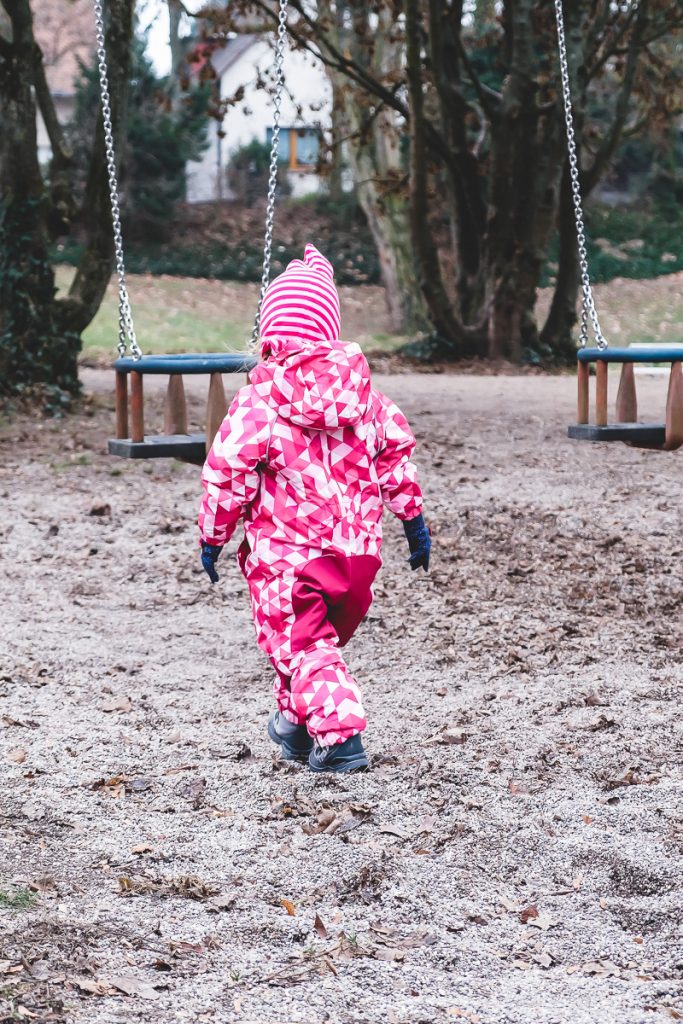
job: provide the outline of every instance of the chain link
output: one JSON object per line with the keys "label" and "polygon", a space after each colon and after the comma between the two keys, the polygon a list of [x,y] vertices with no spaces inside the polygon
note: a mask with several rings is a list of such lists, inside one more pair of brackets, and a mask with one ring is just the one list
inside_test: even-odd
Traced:
{"label": "chain link", "polygon": [[582,289],[582,310],[581,314],[579,343],[582,348],[588,344],[590,320],[598,349],[604,349],[608,346],[601,329],[592,291],[589,270],[577,153],[572,106],[565,29],[562,0],[554,0],[556,18],[562,86],[572,197],[574,210]]}
{"label": "chain link", "polygon": [[287,16],[288,0],[279,0],[278,26],[274,60],[275,86],[273,105],[272,134],[266,212],[262,278],[256,316],[249,345],[250,351],[256,351],[258,344],[262,303],[269,283],[271,263],[278,167],[278,152],[282,98],[284,83],[283,65],[287,36]]}
{"label": "chain link", "polygon": [[106,51],[103,0],[93,0],[96,26],[96,44],[107,169],[113,228],[116,272],[118,281],[119,319],[118,352],[121,357],[125,356],[128,344],[132,355],[136,359],[141,358],[142,353],[136,338],[126,281],[116,163]]}

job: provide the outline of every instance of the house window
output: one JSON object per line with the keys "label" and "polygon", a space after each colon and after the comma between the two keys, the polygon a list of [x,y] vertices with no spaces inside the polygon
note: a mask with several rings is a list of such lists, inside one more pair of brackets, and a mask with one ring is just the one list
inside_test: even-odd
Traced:
{"label": "house window", "polygon": [[[319,159],[320,149],[320,134],[318,129],[306,127],[281,127],[278,142],[278,158],[280,163],[288,166],[289,170],[296,171],[308,171],[315,170]],[[270,127],[267,131],[267,144],[270,145],[272,138],[272,131]]]}

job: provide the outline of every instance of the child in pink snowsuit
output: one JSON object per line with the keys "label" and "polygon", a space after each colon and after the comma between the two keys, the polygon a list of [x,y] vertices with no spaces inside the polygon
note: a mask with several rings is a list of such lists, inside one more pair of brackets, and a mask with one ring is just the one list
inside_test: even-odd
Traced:
{"label": "child in pink snowsuit", "polygon": [[242,517],[245,535],[238,551],[238,563],[248,583],[258,642],[276,669],[275,695],[278,709],[269,724],[269,733],[287,759],[306,760],[315,771],[347,771],[368,766],[359,734],[367,727],[359,688],[339,651],[353,635],[372,602],[371,586],[380,566],[383,506],[404,522],[413,568],[428,568],[430,540],[422,515],[422,495],[410,457],[416,444],[405,417],[391,401],[371,386],[369,367],[358,345],[340,341],[340,310],[332,266],[312,245],[307,245],[304,260],[294,260],[266,290],[260,318],[261,361],[251,373],[249,384],[238,392],[208,454],[202,474],[203,494],[199,515],[203,564],[213,583],[218,579],[214,563]]}

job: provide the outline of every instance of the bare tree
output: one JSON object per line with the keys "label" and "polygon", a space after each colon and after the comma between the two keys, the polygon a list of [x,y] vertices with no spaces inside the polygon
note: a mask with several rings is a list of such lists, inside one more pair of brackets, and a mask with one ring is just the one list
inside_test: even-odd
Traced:
{"label": "bare tree", "polygon": [[[71,186],[71,157],[46,79],[44,56],[36,41],[30,0],[0,0],[4,17],[0,39],[0,265],[0,380],[6,389],[15,390],[35,384],[46,384],[74,394],[78,389],[77,359],[81,334],[99,309],[113,266],[111,220],[101,117],[94,137],[85,193],[80,203]],[[119,139],[128,85],[134,0],[108,0],[107,46],[110,59],[110,88],[115,132]],[[56,299],[54,273],[49,257],[49,244],[67,232],[80,210],[85,231],[84,249],[68,295]],[[35,116],[39,108],[49,135],[53,156],[47,176],[39,165]]]}
{"label": "bare tree", "polygon": [[[564,357],[571,353],[577,290],[576,242],[569,195],[553,0],[407,0],[369,5],[353,0],[342,5],[332,0],[291,0],[290,34],[297,44],[313,50],[335,76],[343,76],[350,85],[349,106],[361,124],[387,127],[409,136],[411,233],[419,287],[443,354],[520,359],[527,350]],[[584,194],[589,194],[605,173],[621,137],[668,103],[676,83],[672,67],[657,49],[658,40],[682,29],[683,11],[679,0],[642,0],[638,3],[606,0],[578,0],[564,4]],[[540,331],[535,318],[535,299],[550,240],[557,229],[561,238],[559,268],[550,315]],[[392,55],[392,74],[388,77],[380,54],[403,31],[406,38],[399,55]],[[273,0],[251,0],[247,8],[273,24]],[[591,107],[600,99],[601,119],[597,136],[591,121]],[[365,129],[359,149],[372,148],[374,132]],[[399,31],[388,37],[387,23]],[[348,33],[340,34],[339,15]]]}

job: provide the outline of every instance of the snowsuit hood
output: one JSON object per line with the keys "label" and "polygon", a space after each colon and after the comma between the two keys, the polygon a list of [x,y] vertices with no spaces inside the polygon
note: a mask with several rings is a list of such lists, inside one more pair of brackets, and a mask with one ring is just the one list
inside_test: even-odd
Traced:
{"label": "snowsuit hood", "polygon": [[316,430],[331,430],[359,424],[367,414],[371,398],[370,369],[358,345],[340,342],[340,307],[332,265],[311,243],[305,246],[304,260],[292,260],[283,273],[268,286],[262,304],[260,321],[261,355],[263,360],[251,374],[251,381],[260,397],[283,418],[301,427]]}
{"label": "snowsuit hood", "polygon": [[341,427],[354,426],[363,421],[371,412],[371,382],[368,364],[358,345],[339,341],[314,343],[293,339],[269,339],[270,355],[251,372],[251,382],[257,394],[281,417],[301,427],[316,430],[335,430]]}

